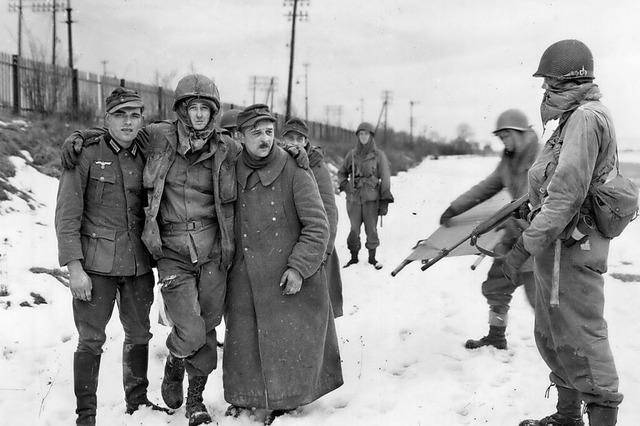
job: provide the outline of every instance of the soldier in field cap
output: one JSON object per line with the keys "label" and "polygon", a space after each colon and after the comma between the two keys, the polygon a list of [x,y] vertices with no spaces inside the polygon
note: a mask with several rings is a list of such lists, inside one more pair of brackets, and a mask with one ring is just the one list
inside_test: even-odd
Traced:
{"label": "soldier in field cap", "polygon": [[151,269],[151,257],[141,240],[146,193],[142,186],[143,159],[136,138],[142,123],[144,104],[138,93],[132,90],[118,87],[106,99],[106,122],[108,133],[88,140],[79,156],[77,167],[63,172],[60,180],[55,220],[60,264],[68,267],[74,319],[78,333],[78,344],[74,357],[74,388],[77,401],[77,425],[96,425],[97,391],[100,361],[106,337],[105,329],[117,300],[120,318],[125,334],[122,357],[126,412],[130,414],[142,407],[168,411],[150,402],[147,397],[147,373],[150,332],[149,312],[153,301],[154,278]]}

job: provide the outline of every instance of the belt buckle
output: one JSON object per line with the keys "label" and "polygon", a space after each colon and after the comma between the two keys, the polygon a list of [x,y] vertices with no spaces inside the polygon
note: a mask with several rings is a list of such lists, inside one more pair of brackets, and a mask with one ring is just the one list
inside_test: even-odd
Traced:
{"label": "belt buckle", "polygon": [[186,223],[186,229],[187,231],[191,231],[196,229],[196,221],[191,221]]}

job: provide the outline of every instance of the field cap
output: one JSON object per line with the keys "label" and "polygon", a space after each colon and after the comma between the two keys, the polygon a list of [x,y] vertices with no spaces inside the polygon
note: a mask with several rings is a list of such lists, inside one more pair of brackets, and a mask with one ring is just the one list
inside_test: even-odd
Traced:
{"label": "field cap", "polygon": [[132,107],[138,107],[143,108],[144,104],[138,92],[134,90],[121,87],[117,87],[106,99],[106,111],[111,114],[123,108]]}
{"label": "field cap", "polygon": [[300,134],[306,138],[308,138],[309,130],[305,122],[301,119],[296,117],[291,117],[285,124],[283,130],[282,136],[284,137],[287,133],[292,132],[296,132]]}
{"label": "field cap", "polygon": [[241,130],[246,127],[250,127],[254,125],[257,121],[264,120],[268,120],[272,122],[276,122],[276,119],[270,114],[269,107],[264,104],[254,104],[247,107],[242,111],[238,115],[236,119],[237,121],[237,128]]}

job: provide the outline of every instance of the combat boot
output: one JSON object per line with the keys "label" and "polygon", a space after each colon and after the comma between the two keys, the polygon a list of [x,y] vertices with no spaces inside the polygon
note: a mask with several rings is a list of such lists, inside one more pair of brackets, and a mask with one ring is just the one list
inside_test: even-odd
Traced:
{"label": "combat boot", "polygon": [[356,264],[359,262],[358,253],[357,251],[351,251],[351,259],[345,264],[343,268],[346,268],[354,264]]}
{"label": "combat boot", "polygon": [[470,349],[476,349],[485,346],[493,346],[498,349],[503,350],[507,350],[507,341],[505,335],[506,327],[496,326],[490,325],[489,331],[488,335],[483,337],[478,340],[468,339],[465,344],[465,348]]}
{"label": "combat boot", "polygon": [[618,407],[609,407],[598,405],[592,403],[587,405],[587,410],[589,421],[589,426],[613,426],[617,424],[617,419]]}
{"label": "combat boot", "polygon": [[96,355],[85,352],[76,352],[74,355],[73,367],[74,381],[74,391],[76,398],[77,404],[76,413],[77,415],[76,426],[95,426],[96,422],[97,398],[96,394],[97,390],[101,355]]}
{"label": "combat boot", "polygon": [[148,400],[147,394],[147,390],[149,382],[147,377],[148,363],[148,355],[149,349],[148,344],[124,344],[122,361],[123,369],[123,382],[125,393],[126,413],[131,414],[138,410],[140,406],[148,407],[156,411],[162,411],[172,415],[172,411],[154,404]]}
{"label": "combat boot", "polygon": [[184,359],[177,358],[170,354],[167,357],[164,370],[164,375],[161,386],[161,392],[163,400],[168,407],[172,409],[177,409],[183,404],[184,396],[183,385],[185,370]]}
{"label": "combat boot", "polygon": [[369,254],[368,263],[372,265],[378,270],[382,268],[383,266],[381,263],[376,260],[376,249],[369,249]]}
{"label": "combat boot", "polygon": [[207,424],[211,423],[212,419],[203,403],[203,393],[208,377],[209,376],[188,376],[189,384],[187,392],[186,410],[185,415],[189,420],[189,426],[194,426],[202,424]]}
{"label": "combat boot", "polygon": [[584,426],[582,415],[582,404],[579,392],[576,390],[560,386],[556,386],[558,394],[558,401],[556,406],[557,412],[540,420],[526,420],[521,422],[518,426]]}

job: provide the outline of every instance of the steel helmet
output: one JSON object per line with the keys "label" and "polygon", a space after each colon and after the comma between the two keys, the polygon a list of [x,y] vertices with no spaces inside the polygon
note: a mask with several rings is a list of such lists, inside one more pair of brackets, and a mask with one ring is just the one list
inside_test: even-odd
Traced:
{"label": "steel helmet", "polygon": [[375,134],[374,128],[373,127],[370,123],[364,122],[362,122],[358,127],[355,133],[357,134],[360,130],[364,130],[370,132],[372,136]]}
{"label": "steel helmet", "polygon": [[225,128],[233,128],[237,127],[237,116],[241,110],[237,109],[231,109],[223,113],[220,123],[220,127]]}
{"label": "steel helmet", "polygon": [[530,125],[529,124],[527,118],[523,112],[517,109],[509,109],[500,114],[497,120],[496,129],[492,132],[495,134],[500,131],[507,129],[511,129],[519,131],[526,131],[530,129]]}
{"label": "steel helmet", "polygon": [[584,78],[589,79],[594,79],[594,63],[593,56],[589,48],[579,40],[569,39],[557,42],[548,47],[541,57],[538,69],[533,75],[535,77],[551,77],[564,80]]}
{"label": "steel helmet", "polygon": [[208,99],[214,102],[218,111],[220,107],[220,96],[217,88],[212,79],[200,74],[191,74],[182,78],[177,84],[174,95],[174,99],[173,110],[177,110],[178,103],[184,99],[192,97]]}

